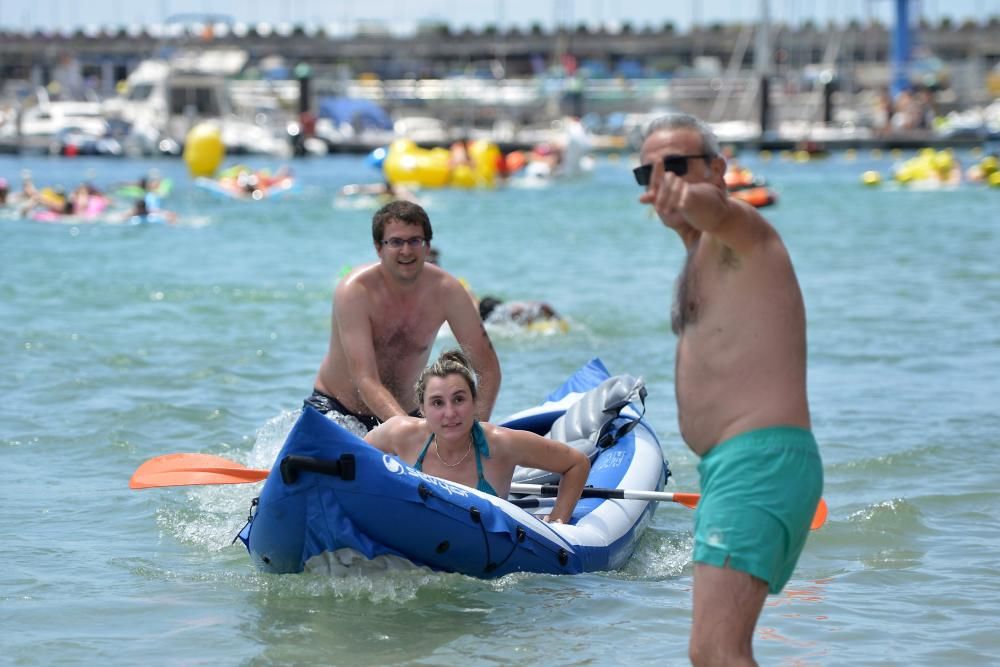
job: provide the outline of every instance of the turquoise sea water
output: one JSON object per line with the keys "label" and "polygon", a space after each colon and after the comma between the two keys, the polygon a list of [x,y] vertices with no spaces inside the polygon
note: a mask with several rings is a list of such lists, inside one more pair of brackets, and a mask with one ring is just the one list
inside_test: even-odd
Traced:
{"label": "turquoise sea water", "polygon": [[[129,491],[127,478],[147,458],[170,452],[210,452],[256,467],[268,467],[310,386],[327,343],[331,290],[342,267],[374,259],[365,202],[334,202],[337,187],[378,178],[360,157],[335,157],[293,163],[303,188],[294,196],[260,204],[223,200],[191,186],[181,163],[2,157],[0,174],[17,183],[19,170],[30,167],[38,184],[132,181],[153,166],[177,182],[167,205],[182,217],[177,227],[30,223],[0,214],[0,518],[0,622],[4,664],[252,664],[407,665],[510,664],[685,664],[690,611],[692,513],[679,505],[661,504],[634,557],[622,571],[569,577],[518,575],[487,583],[454,575],[385,573],[338,580],[306,575],[272,576],[255,572],[241,544],[231,545],[259,485]],[[745,156],[744,163],[773,182],[781,201],[765,213],[783,234],[799,273],[809,316],[810,394],[815,429],[825,460],[829,521],[812,535],[789,587],[767,602],[754,639],[761,664],[987,664],[1000,662],[998,560],[1000,497],[1000,333],[1000,193],[966,185],[952,191],[863,189],[858,178],[865,169],[890,170],[891,158],[837,156],[807,164]],[[613,370],[646,377],[648,413],[672,464],[674,490],[697,491],[696,460],[677,435],[668,311],[672,282],[682,260],[681,242],[641,208],[626,157],[600,159],[590,179],[539,189],[433,192],[425,195],[443,265],[483,294],[548,300],[573,323],[568,335],[532,336],[493,332],[504,374],[496,417],[535,403],[578,366],[597,355]]]}

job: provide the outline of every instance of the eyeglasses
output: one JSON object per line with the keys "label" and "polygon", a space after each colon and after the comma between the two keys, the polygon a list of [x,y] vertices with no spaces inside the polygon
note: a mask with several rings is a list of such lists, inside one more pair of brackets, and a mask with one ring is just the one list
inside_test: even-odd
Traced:
{"label": "eyeglasses", "polygon": [[399,250],[408,245],[411,249],[415,250],[426,245],[428,241],[422,237],[412,237],[406,239],[395,237],[380,241],[381,245],[395,250]]}
{"label": "eyeglasses", "polygon": [[[684,155],[668,154],[661,159],[666,172],[671,172],[679,176],[684,176],[688,170],[688,159],[700,158],[708,161],[712,156],[709,154],[702,154]],[[645,187],[649,185],[653,169],[653,164],[644,164],[632,170],[638,185]]]}

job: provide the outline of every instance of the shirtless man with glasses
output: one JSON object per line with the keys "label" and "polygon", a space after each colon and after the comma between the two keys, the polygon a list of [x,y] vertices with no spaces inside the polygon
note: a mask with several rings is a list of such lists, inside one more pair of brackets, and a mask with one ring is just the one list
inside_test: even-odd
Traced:
{"label": "shirtless man with glasses", "polygon": [[335,288],[329,349],[318,370],[313,393],[305,402],[362,436],[394,415],[417,415],[416,381],[426,365],[440,326],[446,322],[479,376],[477,417],[485,422],[490,417],[499,388],[501,375],[497,357],[474,303],[459,280],[427,261],[432,235],[430,220],[423,208],[413,202],[393,201],[375,213],[372,223],[373,244],[380,261],[351,271]]}
{"label": "shirtless man with glasses", "polygon": [[676,394],[680,432],[687,445],[702,459],[698,465],[702,495],[694,519],[693,621],[688,655],[694,665],[753,665],[752,636],[767,594],[780,592],[791,575],[803,547],[823,484],[822,464],[811,426],[806,387],[806,323],[803,299],[788,252],[776,230],[753,207],[728,196],[724,179],[726,165],[713,132],[697,118],[677,113],[654,121],[648,129],[641,150],[642,165],[633,174],[645,189],[638,202],[651,207],[664,225],[678,234],[688,254],[677,282],[671,325],[678,338],[675,363]]}

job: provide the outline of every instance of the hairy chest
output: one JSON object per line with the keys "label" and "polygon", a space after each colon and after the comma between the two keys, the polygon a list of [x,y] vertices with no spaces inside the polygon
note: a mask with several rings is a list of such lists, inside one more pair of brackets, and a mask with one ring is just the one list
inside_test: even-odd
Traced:
{"label": "hairy chest", "polygon": [[731,249],[725,247],[717,249],[707,249],[696,243],[687,256],[684,265],[676,280],[671,315],[671,323],[674,333],[679,335],[687,328],[701,321],[715,308],[727,299],[727,291],[731,293],[739,290],[726,287],[738,286],[742,265],[741,261]]}
{"label": "hairy chest", "polygon": [[389,358],[397,358],[423,354],[429,350],[443,321],[443,317],[439,310],[431,307],[419,308],[394,308],[388,304],[384,309],[376,313],[372,322],[373,341],[377,356],[383,356]]}

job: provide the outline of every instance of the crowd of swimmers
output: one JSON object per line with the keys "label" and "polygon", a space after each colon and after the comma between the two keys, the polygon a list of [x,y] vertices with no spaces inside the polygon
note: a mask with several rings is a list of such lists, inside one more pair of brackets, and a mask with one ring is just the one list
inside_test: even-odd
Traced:
{"label": "crowd of swimmers", "polygon": [[[66,220],[85,222],[105,222],[109,223],[162,221],[171,223],[176,221],[176,214],[163,208],[159,193],[160,179],[154,176],[144,176],[134,183],[124,184],[129,196],[124,198],[103,190],[90,181],[83,181],[69,191],[60,186],[38,188],[30,171],[24,170],[21,174],[21,188],[12,192],[7,178],[0,177],[0,207],[13,210],[16,216],[43,222]],[[127,202],[126,207],[114,206],[120,199]]]}
{"label": "crowd of swimmers", "polygon": [[266,169],[253,169],[244,165],[236,165],[221,172],[214,180],[216,184],[228,194],[238,199],[249,199],[259,201],[275,193],[291,189],[294,185],[294,177],[289,167],[284,166],[272,173]]}

